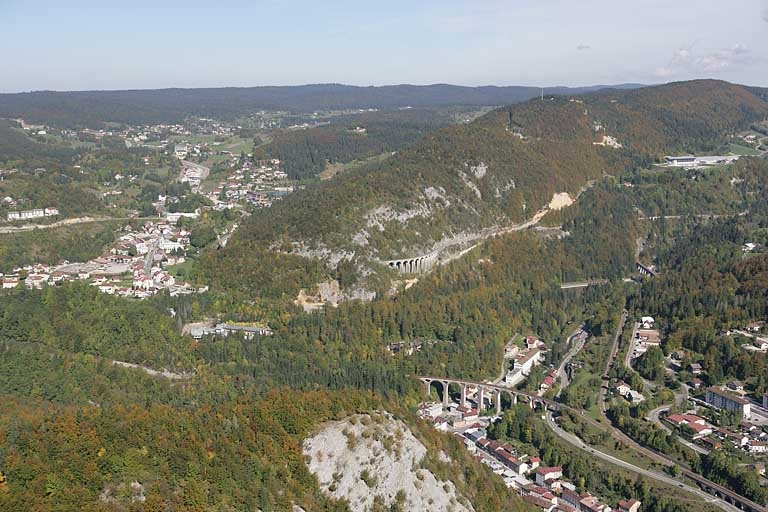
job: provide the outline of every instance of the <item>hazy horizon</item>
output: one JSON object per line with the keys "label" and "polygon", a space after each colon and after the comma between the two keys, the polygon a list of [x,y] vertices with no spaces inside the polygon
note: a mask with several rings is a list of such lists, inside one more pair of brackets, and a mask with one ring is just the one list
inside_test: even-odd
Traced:
{"label": "hazy horizon", "polygon": [[4,69],[0,92],[121,90],[183,88],[244,87],[338,83],[363,86],[452,84],[470,86],[583,86],[634,83],[649,84],[709,77],[747,85],[768,86],[768,0],[743,0],[736,9],[714,0],[668,2],[649,0],[623,4],[601,0],[586,0],[577,4],[563,0],[426,1],[417,7],[400,0],[381,5],[366,5],[346,0],[320,4],[303,0],[289,2],[230,0],[215,4],[174,0],[161,3],[137,0],[128,7],[85,0],[28,3],[14,0],[0,2],[5,31],[0,46]]}
{"label": "hazy horizon", "polygon": [[[396,87],[401,86],[424,87],[442,86],[476,88],[493,87],[499,88],[514,87],[526,87],[543,89],[546,94],[547,89],[573,88],[638,86],[646,87],[665,84],[670,82],[648,83],[601,83],[578,85],[553,84],[549,85],[514,83],[510,84],[487,84],[471,85],[443,82],[427,83],[419,84],[398,82],[377,84],[358,84],[331,82],[325,83],[270,84],[240,85],[188,86],[119,88],[101,89],[41,89],[18,91],[0,92],[0,94],[21,94],[42,93],[113,92],[140,91],[184,90],[205,89],[245,89],[256,88],[326,86],[333,85],[346,87],[369,88]],[[755,84],[741,84],[740,85],[752,86]]]}

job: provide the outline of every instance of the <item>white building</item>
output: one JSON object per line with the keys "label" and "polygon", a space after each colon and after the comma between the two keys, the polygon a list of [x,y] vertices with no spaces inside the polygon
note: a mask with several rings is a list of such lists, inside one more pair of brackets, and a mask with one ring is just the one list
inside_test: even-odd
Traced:
{"label": "white building", "polygon": [[751,405],[749,401],[743,398],[731,394],[719,388],[713,387],[707,388],[706,397],[706,402],[717,408],[739,412],[745,420],[751,416]]}
{"label": "white building", "polygon": [[512,367],[505,377],[505,383],[509,386],[513,386],[519,383],[526,378],[534,367],[541,363],[543,357],[542,350],[537,346],[521,354],[518,354],[514,359]]}
{"label": "white building", "polygon": [[701,156],[697,157],[692,155],[685,155],[683,156],[666,156],[665,161],[668,166],[675,167],[699,167],[715,165],[729,164],[735,162],[739,157],[738,155],[716,156]]}

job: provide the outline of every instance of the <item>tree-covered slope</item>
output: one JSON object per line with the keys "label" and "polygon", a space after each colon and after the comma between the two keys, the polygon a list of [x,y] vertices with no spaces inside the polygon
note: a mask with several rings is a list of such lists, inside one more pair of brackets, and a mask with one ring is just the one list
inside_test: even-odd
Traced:
{"label": "tree-covered slope", "polygon": [[[430,134],[386,161],[347,174],[335,180],[307,188],[251,218],[225,249],[210,257],[208,271],[213,275],[257,249],[271,248],[334,259],[356,257],[385,259],[423,254],[450,236],[524,221],[549,202],[554,193],[567,192],[574,196],[591,180],[655,162],[669,152],[713,149],[736,130],[768,117],[768,104],[743,87],[722,82],[703,80],[628,91],[609,91],[577,98],[560,97],[546,98],[497,110],[469,124],[449,127]],[[598,146],[605,135],[615,138],[622,147]]]}
{"label": "tree-covered slope", "polygon": [[78,152],[70,148],[57,145],[41,143],[31,138],[12,121],[0,119],[0,168],[11,168],[22,163],[26,163],[28,167],[61,167],[61,162],[73,162]]}
{"label": "tree-covered slope", "polygon": [[268,144],[257,147],[254,151],[254,159],[278,158],[291,179],[303,179],[316,177],[330,164],[346,163],[398,150],[412,143],[431,131],[453,123],[453,118],[449,109],[407,109],[391,112],[375,112],[333,118],[330,123],[304,130],[286,130],[275,135],[272,141]]}
{"label": "tree-covered slope", "polygon": [[[314,84],[297,86],[280,86],[142,90],[57,92],[53,91],[39,91],[27,93],[0,94],[0,117],[16,118],[21,117],[30,122],[42,122],[64,127],[87,126],[95,127],[107,122],[142,124],[177,122],[189,116],[210,116],[222,118],[232,118],[260,110],[283,110],[295,112],[307,112],[367,108],[393,109],[406,106],[427,107],[458,105],[497,105],[523,101],[539,95],[540,88],[519,86],[497,87],[492,86],[470,87],[441,84],[423,86],[401,85],[374,87],[363,87],[335,84]],[[606,87],[595,86],[576,88],[559,87],[547,91],[555,93],[582,93]],[[616,87],[637,87],[633,83]]]}

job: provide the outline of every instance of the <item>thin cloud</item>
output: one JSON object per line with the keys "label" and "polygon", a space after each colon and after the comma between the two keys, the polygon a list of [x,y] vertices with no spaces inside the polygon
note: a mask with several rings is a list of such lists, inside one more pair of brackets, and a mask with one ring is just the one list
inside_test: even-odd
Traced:
{"label": "thin cloud", "polygon": [[762,14],[762,18],[767,24],[768,22],[768,8],[766,8],[767,9],[764,9]]}
{"label": "thin cloud", "polygon": [[582,51],[591,49],[591,46],[586,44],[578,44],[576,48],[577,50]]}
{"label": "thin cloud", "polygon": [[748,63],[750,59],[750,50],[743,45],[737,44],[731,48],[723,49],[705,56],[698,59],[696,63],[699,68],[705,71],[720,71],[731,67],[734,65]]}
{"label": "thin cloud", "polygon": [[712,73],[726,70],[736,66],[748,64],[753,61],[751,50],[743,45],[737,44],[731,47],[718,50],[702,56],[695,56],[691,47],[678,48],[674,51],[670,60],[666,66],[656,68],[653,73],[657,78],[668,78],[684,74]]}
{"label": "thin cloud", "polygon": [[683,70],[690,68],[692,59],[692,47],[683,47],[675,50],[669,62],[666,66],[657,68],[654,71],[654,75],[659,78],[668,78],[673,76]]}

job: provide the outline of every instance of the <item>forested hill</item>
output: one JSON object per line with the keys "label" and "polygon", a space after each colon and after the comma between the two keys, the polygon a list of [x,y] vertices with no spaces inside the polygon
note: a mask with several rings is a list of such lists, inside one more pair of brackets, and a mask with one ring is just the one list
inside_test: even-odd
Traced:
{"label": "forested hill", "polygon": [[762,98],[767,101],[768,101],[768,88],[762,87],[764,88],[758,87],[751,87],[750,90],[756,95]]}
{"label": "forested hill", "polygon": [[[305,112],[367,108],[392,109],[403,107],[432,107],[458,105],[502,105],[526,100],[539,95],[542,90],[537,87],[514,86],[500,87],[491,86],[469,87],[441,84],[423,86],[401,85],[374,87],[363,87],[335,84],[234,88],[216,88],[65,92],[41,91],[28,93],[0,94],[0,118],[23,118],[29,122],[47,123],[62,127],[98,126],[107,121],[125,123],[133,125],[178,122],[189,116],[210,116],[220,118],[232,118],[260,110],[282,110],[294,112]],[[577,94],[603,89],[610,86],[593,86],[576,88],[557,87],[546,89],[549,94]],[[609,87],[622,88],[639,87],[633,83]]]}
{"label": "forested hill", "polygon": [[[566,192],[574,197],[589,181],[633,167],[650,165],[668,153],[714,151],[736,130],[768,117],[768,104],[743,87],[717,81],[702,80],[627,91],[611,91],[584,96],[550,97],[493,111],[470,124],[448,127],[433,133],[384,162],[345,174],[337,179],[312,186],[253,216],[224,250],[210,256],[209,269],[212,275],[232,266],[246,268],[248,255],[268,247],[331,259],[358,257],[385,259],[421,255],[449,236],[522,221],[549,202],[555,193]],[[615,138],[621,148],[595,145],[607,136]]]}

